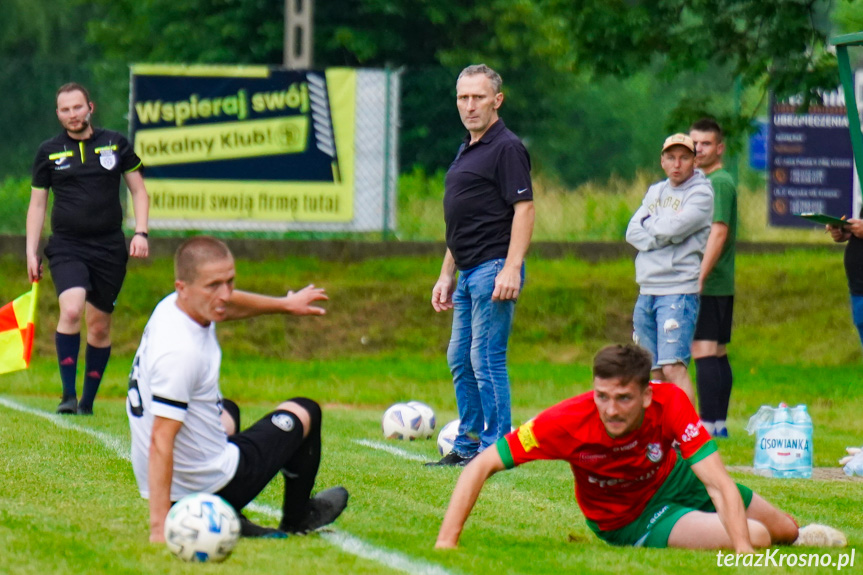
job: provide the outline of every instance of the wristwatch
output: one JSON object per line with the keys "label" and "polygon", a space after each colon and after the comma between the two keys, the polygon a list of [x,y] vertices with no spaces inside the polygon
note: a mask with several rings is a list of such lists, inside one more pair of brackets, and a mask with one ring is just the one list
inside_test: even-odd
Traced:
{"label": "wristwatch", "polygon": [[149,233],[145,232],[138,231],[134,233],[134,235],[139,236],[141,236],[145,238],[148,238],[148,234]]}

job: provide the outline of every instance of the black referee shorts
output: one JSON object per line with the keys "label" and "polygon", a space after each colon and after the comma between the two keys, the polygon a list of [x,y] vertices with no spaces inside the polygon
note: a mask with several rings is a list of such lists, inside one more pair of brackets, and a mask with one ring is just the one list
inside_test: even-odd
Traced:
{"label": "black referee shorts", "polygon": [[80,287],[86,289],[86,301],[103,312],[112,313],[125,278],[128,255],[124,236],[121,230],[107,235],[83,238],[69,236],[51,235],[45,250],[53,281],[58,295],[71,288]]}
{"label": "black referee shorts", "polygon": [[701,295],[700,308],[693,340],[698,341],[714,341],[722,345],[730,343],[732,327],[734,296],[717,296]]}

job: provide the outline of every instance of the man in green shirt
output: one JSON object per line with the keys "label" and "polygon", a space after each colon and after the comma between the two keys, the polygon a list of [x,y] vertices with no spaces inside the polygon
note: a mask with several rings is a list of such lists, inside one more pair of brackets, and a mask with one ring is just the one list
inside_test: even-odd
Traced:
{"label": "man in green shirt", "polygon": [[722,156],[724,152],[723,132],[717,122],[708,117],[691,124],[690,135],[696,146],[696,165],[709,178],[714,190],[714,217],[701,266],[700,284],[701,302],[692,348],[692,355],[695,360],[699,410],[703,424],[714,437],[727,437],[726,421],[732,385],[732,372],[726,348],[731,338],[734,286],[734,267],[737,221],[737,190],[730,173],[723,168]]}

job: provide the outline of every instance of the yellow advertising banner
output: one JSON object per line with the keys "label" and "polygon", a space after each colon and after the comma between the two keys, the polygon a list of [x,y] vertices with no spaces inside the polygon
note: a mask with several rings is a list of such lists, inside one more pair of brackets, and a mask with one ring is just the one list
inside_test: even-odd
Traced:
{"label": "yellow advertising banner", "polygon": [[131,129],[135,150],[144,163],[152,227],[205,227],[205,221],[236,221],[240,230],[243,222],[350,222],[354,218],[356,94],[357,71],[339,68],[322,71],[296,71],[265,67],[161,66],[132,66],[132,113]]}
{"label": "yellow advertising banner", "polygon": [[289,187],[277,182],[223,181],[225,182],[158,180],[147,184],[150,197],[150,216],[156,218],[194,220],[235,220],[252,221],[316,222],[339,221],[352,207],[344,205],[346,197],[340,187],[318,183],[294,184]]}
{"label": "yellow advertising banner", "polygon": [[171,164],[181,164],[297,153],[304,152],[307,146],[309,118],[305,116],[201,125],[178,128],[166,128],[145,130],[138,133],[135,142],[135,151],[147,167]]}

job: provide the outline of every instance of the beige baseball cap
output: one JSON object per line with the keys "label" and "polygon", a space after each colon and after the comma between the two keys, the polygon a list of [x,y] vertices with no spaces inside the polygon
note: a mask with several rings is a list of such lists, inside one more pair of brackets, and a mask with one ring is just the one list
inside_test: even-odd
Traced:
{"label": "beige baseball cap", "polygon": [[695,153],[695,145],[691,137],[682,133],[677,133],[666,138],[662,148],[662,152],[675,145],[682,145],[694,153]]}

